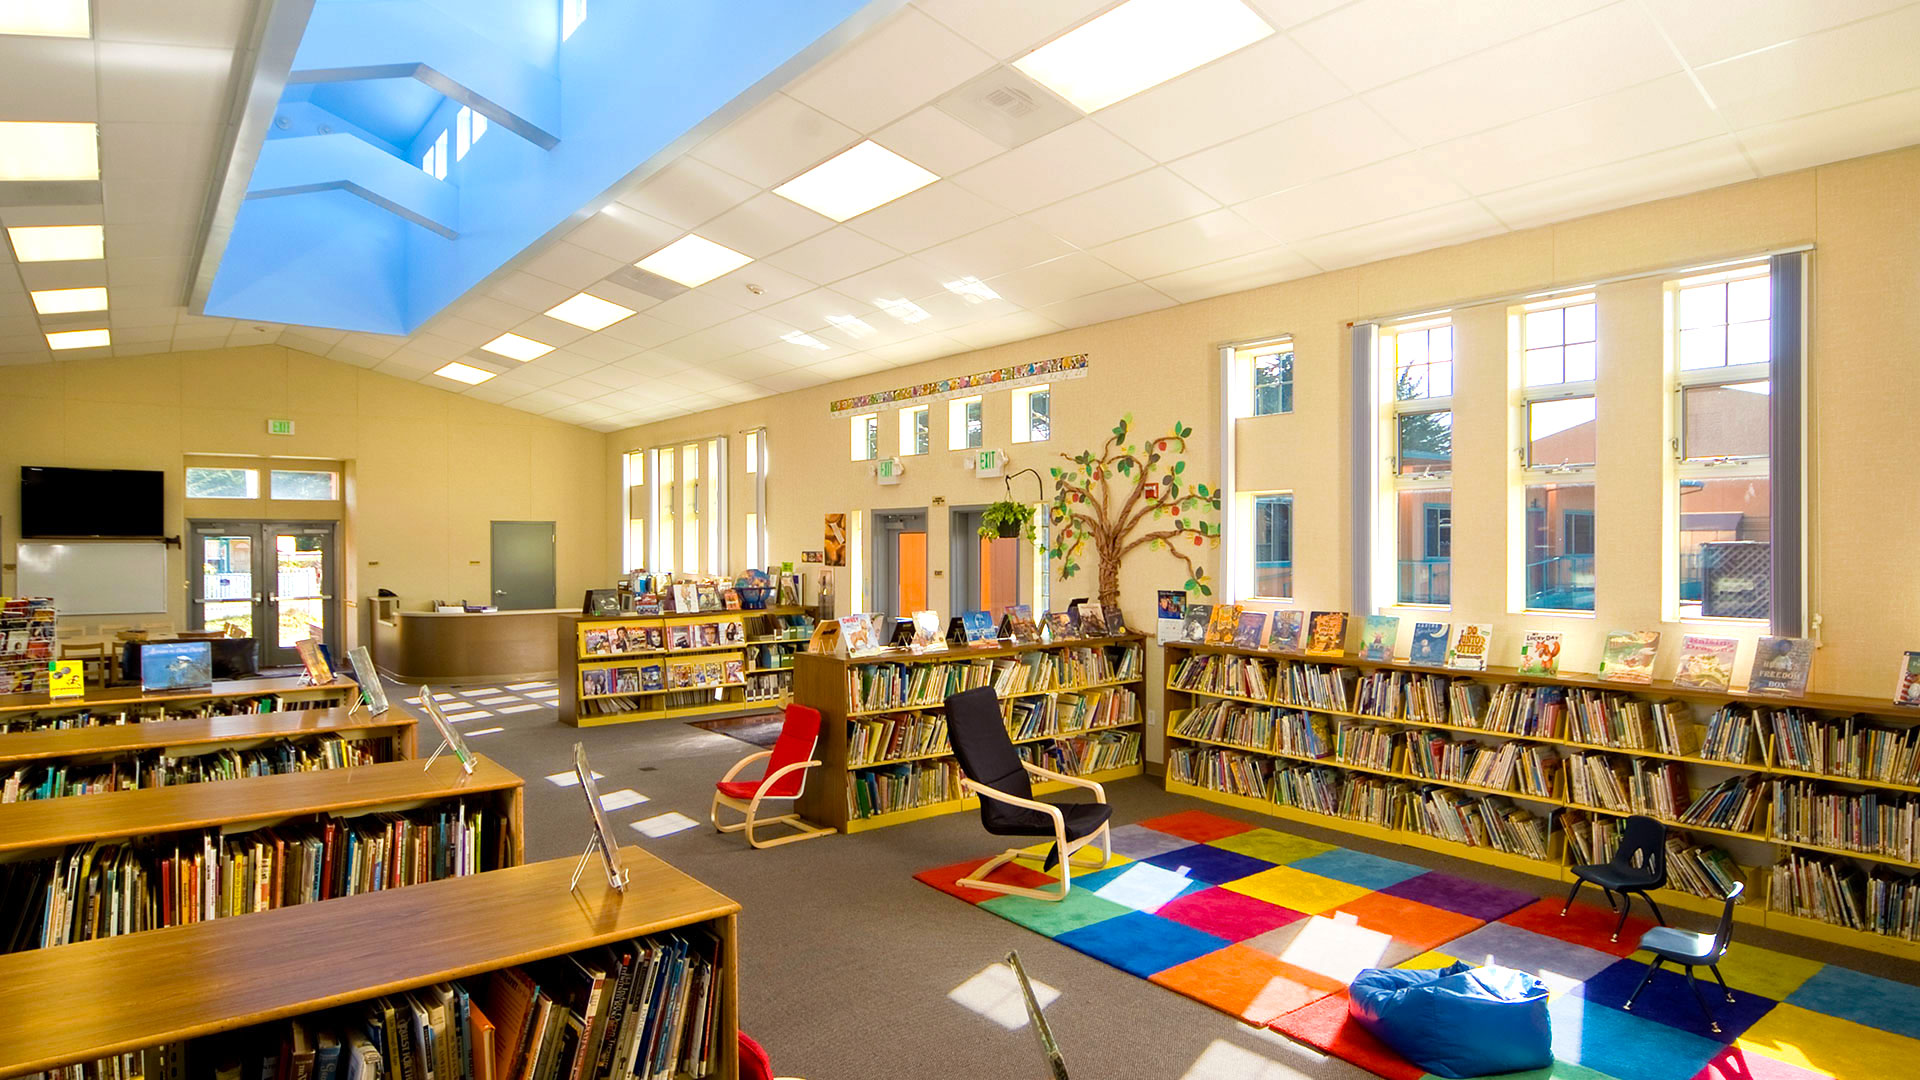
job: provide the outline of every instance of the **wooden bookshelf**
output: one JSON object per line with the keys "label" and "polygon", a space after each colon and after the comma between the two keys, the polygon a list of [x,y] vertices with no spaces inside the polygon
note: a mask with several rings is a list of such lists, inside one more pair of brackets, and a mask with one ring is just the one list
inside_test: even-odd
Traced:
{"label": "wooden bookshelf", "polygon": [[[115,717],[141,721],[197,718],[207,714],[229,715],[274,711],[291,711],[351,706],[358,684],[337,673],[333,682],[314,686],[302,677],[219,680],[202,689],[147,693],[138,687],[88,688],[83,698],[54,701],[45,694],[0,694],[0,731],[22,729],[33,723],[90,713],[112,724]],[[272,706],[264,711],[256,706],[263,700]]]}
{"label": "wooden bookshelf", "polygon": [[[1480,671],[1187,643],[1165,645],[1164,750],[1169,760],[1166,790],[1291,820],[1447,854],[1570,884],[1574,850],[1562,834],[1558,814],[1566,809],[1593,817],[1625,818],[1636,811],[1605,808],[1576,801],[1564,761],[1569,754],[1603,754],[1617,760],[1640,758],[1684,767],[1689,798],[1731,777],[1751,777],[1762,781],[1815,780],[1844,795],[1873,790],[1890,795],[1920,791],[1915,785],[1799,770],[1778,765],[1771,731],[1762,725],[1756,760],[1740,761],[1587,742],[1565,737],[1565,716],[1550,734],[1507,733],[1461,723],[1452,701],[1441,701],[1446,720],[1340,709],[1289,700],[1283,674],[1290,665],[1355,671],[1360,679],[1379,671],[1469,681],[1493,689],[1508,684],[1606,692],[1644,703],[1677,703],[1688,706],[1682,724],[1703,725],[1706,713],[1727,705],[1770,710],[1796,708],[1823,720],[1855,715],[1885,727],[1910,727],[1920,715],[1881,699],[1819,694],[1795,698],[1733,690],[1718,692],[1663,683],[1637,684],[1610,681],[1579,673],[1543,677],[1498,667]],[[1388,827],[1175,779],[1170,755],[1183,747],[1224,749],[1267,758],[1279,766],[1308,765],[1477,796],[1493,795],[1548,821],[1551,856],[1545,860],[1460,842],[1405,827]],[[1212,699],[1328,718],[1329,729],[1345,720],[1401,731],[1436,730],[1495,749],[1512,742],[1553,750],[1559,760],[1549,791],[1531,793],[1418,775],[1412,770],[1406,743],[1397,741],[1390,768],[1288,752],[1277,745],[1254,745],[1181,734],[1177,731],[1189,711]],[[1773,910],[1771,868],[1792,850],[1897,868],[1905,876],[1920,868],[1919,860],[1790,840],[1776,830],[1767,796],[1750,831],[1692,824],[1675,815],[1647,813],[1702,844],[1725,848],[1748,877],[1747,898],[1736,910],[1737,920],[1909,959],[1920,959],[1920,943]],[[1176,686],[1176,673],[1186,658],[1208,654],[1265,661],[1270,698]],[[1669,887],[1653,894],[1658,903],[1705,914],[1718,914],[1721,903]],[[1393,710],[1405,714],[1404,696]]]}
{"label": "wooden bookshelf", "polygon": [[708,929],[722,941],[716,1079],[736,1078],[738,1016],[737,903],[634,846],[619,852],[632,877],[624,893],[611,890],[596,863],[569,892],[576,856],[399,889],[0,957],[0,985],[32,990],[11,996],[7,1022],[0,1025],[0,1078],[31,1073],[299,1016],[657,933],[688,928]]}
{"label": "wooden bookshelf", "polygon": [[[556,703],[560,722],[579,728],[657,719],[678,719],[747,709],[746,686],[747,611],[727,610],[681,614],[602,616],[563,615],[558,619],[559,697]],[[630,670],[636,671],[657,667],[661,686],[622,692],[593,692],[587,687],[588,672]],[[660,647],[629,647],[621,651],[588,651],[589,634],[657,634]],[[699,685],[674,687],[674,670],[690,670],[707,669]],[[714,626],[719,641],[703,645],[697,633],[705,626]],[[690,635],[690,644],[674,647],[676,631]],[[737,681],[727,681],[729,672],[737,672]],[[708,682],[705,674],[718,675]]]}
{"label": "wooden bookshelf", "polygon": [[[1141,755],[1144,759],[1145,675],[1144,635],[1131,634],[1112,637],[1029,644],[1000,643],[990,647],[962,648],[917,655],[901,648],[855,659],[804,652],[795,657],[794,700],[820,711],[824,720],[819,755],[822,766],[812,770],[798,809],[804,818],[851,834],[977,808],[975,797],[926,803],[862,817],[855,816],[852,799],[856,773],[866,769],[953,761],[951,751],[930,752],[876,762],[855,763],[848,756],[853,724],[867,720],[914,714],[937,714],[945,710],[942,702],[878,709],[854,709],[848,675],[861,666],[898,663],[921,665],[1000,660],[1036,653],[1060,653],[1075,649],[1097,649],[1114,658],[1123,650],[1134,650],[1136,657],[1132,675],[1001,695],[1004,710],[1020,698],[1050,698],[1086,691],[1110,690],[1135,693],[1134,721],[1124,724],[1058,732],[1058,715],[1053,716],[1054,733],[1016,740],[1020,746],[1042,746],[1064,738],[1073,738],[1109,731],[1134,731],[1142,735]],[[1139,760],[1125,766],[1085,773],[1086,779],[1105,782],[1143,774],[1143,762]],[[1052,781],[1035,784],[1035,793],[1050,793],[1070,786]]]}
{"label": "wooden bookshelf", "polygon": [[[810,638],[814,609],[803,605],[770,605],[764,608],[743,610],[747,632],[747,702],[776,709],[793,701],[793,663],[798,654],[804,651]],[[795,618],[805,620],[799,627],[807,631],[796,636],[780,633]],[[780,658],[774,654],[784,654],[785,663],[768,662]]]}

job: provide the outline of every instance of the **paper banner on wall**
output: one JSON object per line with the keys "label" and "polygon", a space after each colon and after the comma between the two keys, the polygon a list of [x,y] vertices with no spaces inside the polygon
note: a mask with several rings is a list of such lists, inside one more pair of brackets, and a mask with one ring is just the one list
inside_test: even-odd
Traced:
{"label": "paper banner on wall", "polygon": [[846,528],[846,515],[842,513],[825,515],[825,529],[824,544],[825,564],[829,566],[845,566],[847,537]]}
{"label": "paper banner on wall", "polygon": [[904,387],[864,394],[832,401],[829,406],[829,414],[836,417],[852,413],[914,405],[960,396],[976,394],[985,389],[1006,389],[1085,377],[1088,373],[1089,361],[1086,353],[1020,364]]}

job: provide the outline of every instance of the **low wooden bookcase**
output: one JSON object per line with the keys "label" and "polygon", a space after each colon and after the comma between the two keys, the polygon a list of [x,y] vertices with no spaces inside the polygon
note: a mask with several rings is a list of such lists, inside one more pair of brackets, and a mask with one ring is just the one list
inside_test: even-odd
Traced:
{"label": "low wooden bookcase", "polygon": [[0,732],[40,730],[52,727],[98,726],[139,722],[351,706],[359,689],[356,682],[337,674],[333,682],[317,685],[298,677],[214,681],[205,688],[149,693],[137,687],[88,688],[83,698],[54,701],[45,694],[0,694]]}
{"label": "low wooden bookcase", "polygon": [[[744,610],[730,610],[681,614],[602,616],[563,615],[559,618],[559,721],[578,728],[665,718],[683,718],[747,710],[746,683],[748,630]],[[646,669],[658,670],[660,685],[652,688],[636,682],[631,691],[590,685],[590,679],[617,679],[627,671],[636,681]],[[624,639],[626,647],[592,648],[596,643]],[[715,640],[708,645],[702,635],[709,627]],[[644,644],[634,644],[636,634]]]}

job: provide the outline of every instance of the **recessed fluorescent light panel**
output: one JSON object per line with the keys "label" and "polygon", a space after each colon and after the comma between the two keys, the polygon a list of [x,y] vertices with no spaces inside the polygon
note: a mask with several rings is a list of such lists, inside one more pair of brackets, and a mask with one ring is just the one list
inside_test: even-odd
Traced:
{"label": "recessed fluorescent light panel", "polygon": [[73,226],[34,226],[9,228],[7,232],[17,260],[22,263],[57,261],[98,260],[104,257],[104,227],[97,225]]}
{"label": "recessed fluorescent light panel", "polygon": [[970,304],[977,304],[999,299],[1000,295],[977,277],[969,276],[952,281],[945,282],[944,287]]}
{"label": "recessed fluorescent light panel", "polygon": [[868,139],[774,189],[775,193],[837,221],[844,221],[937,181],[940,177]]}
{"label": "recessed fluorescent light panel", "polygon": [[0,122],[0,181],[93,181],[99,179],[96,125],[92,123],[53,122]]}
{"label": "recessed fluorescent light panel", "polygon": [[1014,67],[1090,114],[1274,34],[1274,29],[1239,0],[1130,0],[1014,61]]}
{"label": "recessed fluorescent light panel", "polygon": [[910,324],[924,321],[931,317],[929,312],[914,302],[903,298],[896,299],[880,299],[875,302],[881,309],[903,323]]}
{"label": "recessed fluorescent light panel", "polygon": [[47,333],[46,337],[50,347],[55,350],[66,350],[109,346],[111,342],[109,329],[94,329]]}
{"label": "recessed fluorescent light panel", "polygon": [[689,234],[634,264],[638,268],[667,278],[689,288],[696,287],[748,264],[753,259],[734,250],[693,234]]}
{"label": "recessed fluorescent light panel", "polygon": [[521,362],[527,362],[538,358],[553,350],[553,346],[511,333],[504,333],[480,347],[481,349]]}
{"label": "recessed fluorescent light panel", "polygon": [[433,374],[470,385],[476,385],[494,377],[497,373],[460,362],[454,361],[446,364],[433,372]]}
{"label": "recessed fluorescent light panel", "polygon": [[30,295],[37,313],[41,315],[52,315],[106,310],[108,306],[107,290],[103,287],[32,291]]}
{"label": "recessed fluorescent light panel", "polygon": [[0,0],[0,35],[16,35],[85,38],[90,37],[89,0]]}
{"label": "recessed fluorescent light panel", "polygon": [[781,335],[782,340],[795,345],[816,350],[827,350],[830,346],[809,334],[798,331],[792,331]]}
{"label": "recessed fluorescent light panel", "polygon": [[844,315],[828,315],[827,320],[830,325],[854,339],[859,339],[871,336],[877,332],[873,326],[856,317]]}
{"label": "recessed fluorescent light panel", "polygon": [[599,331],[634,314],[634,310],[582,292],[545,311],[546,316],[592,331]]}

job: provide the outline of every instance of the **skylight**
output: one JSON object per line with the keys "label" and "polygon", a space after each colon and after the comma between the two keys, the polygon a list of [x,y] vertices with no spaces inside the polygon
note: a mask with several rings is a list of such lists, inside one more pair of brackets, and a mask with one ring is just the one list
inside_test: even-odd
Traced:
{"label": "skylight", "polygon": [[867,139],[774,189],[774,193],[837,221],[844,221],[937,181],[939,176]]}
{"label": "skylight", "polygon": [[1089,114],[1153,87],[1273,34],[1275,30],[1239,0],[1130,0],[1014,61],[1014,66]]}

